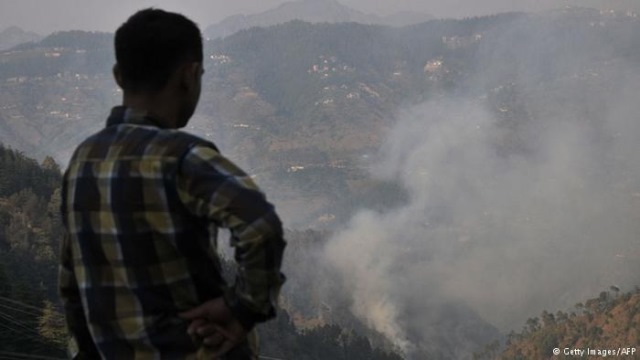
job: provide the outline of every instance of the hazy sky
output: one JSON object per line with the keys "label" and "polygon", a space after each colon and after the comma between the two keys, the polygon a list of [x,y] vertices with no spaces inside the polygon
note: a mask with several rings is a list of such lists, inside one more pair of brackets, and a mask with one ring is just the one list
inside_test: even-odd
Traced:
{"label": "hazy sky", "polygon": [[[183,13],[196,21],[203,28],[228,16],[240,13],[247,14],[262,12],[286,1],[280,0],[237,0],[233,1],[223,0],[0,0],[0,30],[12,25],[43,34],[47,34],[53,31],[76,29],[87,30],[114,31],[127,17],[138,9],[153,6]],[[568,0],[397,0],[339,0],[343,4],[365,13],[388,14],[400,11],[417,11],[431,14],[440,17],[460,17],[516,10],[533,11],[564,6]]]}

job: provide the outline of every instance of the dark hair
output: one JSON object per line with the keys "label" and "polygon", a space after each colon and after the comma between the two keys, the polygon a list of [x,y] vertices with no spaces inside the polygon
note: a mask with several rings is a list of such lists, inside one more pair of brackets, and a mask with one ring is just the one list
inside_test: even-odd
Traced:
{"label": "dark hair", "polygon": [[158,9],[149,8],[137,12],[118,28],[115,35],[115,55],[122,79],[122,86],[124,90],[135,92],[155,92],[160,90],[165,86],[173,72],[184,62],[202,62],[203,57],[202,42],[202,37],[198,26],[192,21],[180,14],[168,12]]}

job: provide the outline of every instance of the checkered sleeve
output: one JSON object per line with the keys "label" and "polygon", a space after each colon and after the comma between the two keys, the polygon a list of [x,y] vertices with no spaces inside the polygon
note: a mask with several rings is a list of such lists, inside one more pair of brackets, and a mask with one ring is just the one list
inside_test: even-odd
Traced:
{"label": "checkered sleeve", "polygon": [[283,238],[282,226],[273,206],[266,199],[251,178],[212,147],[197,144],[191,148],[183,158],[177,178],[177,184],[179,195],[185,206],[196,216],[208,219],[218,226],[231,229],[231,244],[235,249],[235,260],[238,266],[235,283],[225,295],[225,300],[236,318],[249,330],[255,323],[264,321],[275,316],[275,305],[284,277],[280,272],[282,256],[286,243]]}

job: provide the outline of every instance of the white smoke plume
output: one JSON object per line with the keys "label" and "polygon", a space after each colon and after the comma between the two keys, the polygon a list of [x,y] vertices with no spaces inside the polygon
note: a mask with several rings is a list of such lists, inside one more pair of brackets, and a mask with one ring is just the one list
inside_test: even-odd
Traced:
{"label": "white smoke plume", "polygon": [[[640,157],[637,86],[626,87],[619,84],[608,94],[589,94],[589,89],[567,86],[556,92],[566,95],[566,101],[550,99],[540,94],[528,97],[533,118],[518,124],[516,130],[497,119],[486,98],[440,98],[411,108],[398,115],[399,120],[381,153],[381,160],[373,172],[378,178],[401,182],[411,199],[404,206],[381,213],[362,209],[329,243],[326,249],[326,259],[340,271],[352,293],[352,311],[410,355],[416,346],[429,349],[430,335],[440,330],[436,325],[448,321],[435,313],[448,303],[463,304],[503,331],[519,330],[527,318],[539,315],[542,310],[565,310],[613,285],[629,288],[640,283],[638,275],[640,222]],[[580,109],[596,98],[606,116],[596,123],[582,117]],[[501,145],[516,135],[522,151],[501,150]]]}

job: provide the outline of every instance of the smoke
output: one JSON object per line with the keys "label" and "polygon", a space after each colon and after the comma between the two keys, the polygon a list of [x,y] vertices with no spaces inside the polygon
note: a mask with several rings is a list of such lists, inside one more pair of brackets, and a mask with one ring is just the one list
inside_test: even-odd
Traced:
{"label": "smoke", "polygon": [[[544,309],[552,312],[569,309],[612,285],[628,288],[638,285],[640,185],[638,98],[640,91],[637,67],[620,63],[609,64],[605,73],[582,68],[566,73],[567,60],[560,65],[565,73],[542,84],[539,78],[520,78],[517,89],[496,88],[483,95],[462,97],[444,96],[399,112],[397,125],[389,134],[372,174],[379,179],[397,181],[407,190],[409,201],[402,206],[382,213],[364,209],[330,240],[325,253],[327,261],[339,271],[352,294],[352,311],[410,355],[443,346],[434,334],[470,321],[480,330],[479,317],[505,332],[520,329],[528,317],[537,316]],[[496,106],[495,93],[518,92],[519,102]],[[482,338],[477,334],[445,334],[462,341]]]}

